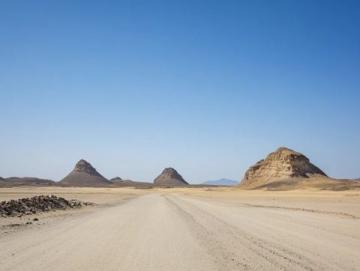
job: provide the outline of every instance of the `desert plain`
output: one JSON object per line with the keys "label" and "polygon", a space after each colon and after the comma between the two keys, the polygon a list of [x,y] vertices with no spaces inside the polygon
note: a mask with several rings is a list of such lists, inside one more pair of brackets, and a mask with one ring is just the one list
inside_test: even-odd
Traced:
{"label": "desert plain", "polygon": [[29,197],[36,195],[55,195],[70,199],[75,199],[96,203],[79,209],[53,211],[19,217],[0,217],[0,271],[67,270],[269,270],[360,270],[360,190],[334,191],[324,191],[308,189],[284,191],[244,190],[238,188],[208,187],[158,188],[145,189],[127,188],[100,188],[42,187],[15,187],[0,189],[0,201]]}

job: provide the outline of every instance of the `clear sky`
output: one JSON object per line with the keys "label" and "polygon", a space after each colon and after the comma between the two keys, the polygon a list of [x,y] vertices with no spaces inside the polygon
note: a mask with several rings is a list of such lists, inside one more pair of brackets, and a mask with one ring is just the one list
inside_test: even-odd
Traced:
{"label": "clear sky", "polygon": [[0,1],[0,176],[36,176],[58,180],[68,173],[80,157],[88,160],[107,178],[117,176],[139,180],[152,181],[164,167],[173,166],[190,182],[195,183],[224,177],[240,180],[249,166],[280,146],[287,146],[303,153],[328,174],[335,177],[354,178],[360,175],[360,1],[301,0],[199,1],[195,0],[131,1],[11,1]]}

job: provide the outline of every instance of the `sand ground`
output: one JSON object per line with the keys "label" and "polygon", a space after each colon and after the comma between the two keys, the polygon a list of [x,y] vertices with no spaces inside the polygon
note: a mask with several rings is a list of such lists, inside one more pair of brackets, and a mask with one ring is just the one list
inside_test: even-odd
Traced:
{"label": "sand ground", "polygon": [[[0,200],[11,199],[41,194],[53,194],[65,197],[95,202],[97,206],[78,210],[53,212],[37,215],[40,221],[32,222],[33,216],[18,218],[0,218],[0,270],[128,270],[288,270],[360,270],[360,192],[293,191],[289,192],[253,191],[217,188],[164,189],[98,188],[10,188],[0,190]],[[31,220],[32,225],[24,225]]]}

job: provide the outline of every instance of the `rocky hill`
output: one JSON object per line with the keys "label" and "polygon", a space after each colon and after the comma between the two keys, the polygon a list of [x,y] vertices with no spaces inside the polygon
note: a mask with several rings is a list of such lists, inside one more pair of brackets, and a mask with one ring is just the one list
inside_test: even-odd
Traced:
{"label": "rocky hill", "polygon": [[117,182],[122,182],[126,180],[124,180],[120,177],[116,176],[118,177],[115,177],[109,180],[114,183]]}
{"label": "rocky hill", "polygon": [[123,179],[119,177],[115,177],[111,179],[110,180],[111,183],[112,181],[113,187],[127,187],[144,188],[150,188],[154,185],[152,183],[135,181],[127,179]]}
{"label": "rocky hill", "polygon": [[270,154],[263,160],[261,160],[247,170],[240,186],[254,188],[259,187],[263,187],[280,180],[302,179],[306,179],[314,177],[327,177],[323,171],[311,163],[307,157],[300,153],[284,147],[282,147]]}
{"label": "rocky hill", "polygon": [[88,162],[82,159],[75,166],[75,167],[72,172],[71,172],[63,179],[59,182],[60,185],[69,186],[107,186],[112,184],[112,182],[111,182],[104,177]]}
{"label": "rocky hill", "polygon": [[173,168],[165,168],[161,174],[154,180],[154,184],[160,186],[184,186],[188,185],[188,184],[178,172]]}

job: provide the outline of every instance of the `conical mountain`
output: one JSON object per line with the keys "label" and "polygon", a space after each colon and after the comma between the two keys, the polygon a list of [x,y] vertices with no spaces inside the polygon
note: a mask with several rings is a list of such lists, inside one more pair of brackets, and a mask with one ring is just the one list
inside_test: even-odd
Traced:
{"label": "conical mountain", "polygon": [[106,186],[112,184],[111,182],[104,177],[99,173],[97,171],[90,163],[82,159],[75,165],[75,167],[72,172],[71,172],[63,179],[58,183],[62,185],[73,186]]}
{"label": "conical mountain", "polygon": [[317,176],[323,177],[327,177],[323,171],[311,163],[307,157],[300,153],[284,147],[282,147],[270,154],[265,159],[258,162],[247,170],[243,179],[240,185],[242,186],[254,188],[266,187],[274,182],[281,180],[286,180],[289,182],[296,179],[306,179]]}
{"label": "conical mountain", "polygon": [[178,172],[173,168],[165,168],[160,175],[156,178],[155,177],[154,183],[155,185],[164,186],[183,186],[188,185],[188,184]]}

